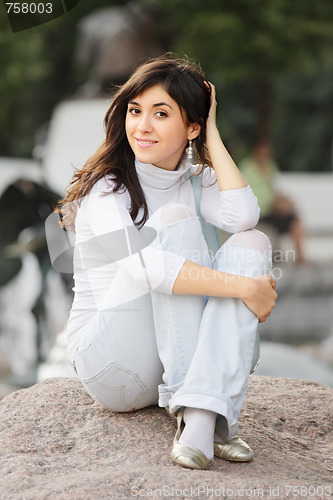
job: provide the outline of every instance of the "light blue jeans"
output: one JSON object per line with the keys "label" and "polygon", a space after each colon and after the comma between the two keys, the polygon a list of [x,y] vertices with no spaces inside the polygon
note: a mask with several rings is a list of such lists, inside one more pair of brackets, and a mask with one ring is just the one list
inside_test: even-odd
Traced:
{"label": "light blue jeans", "polygon": [[[107,309],[97,313],[86,334],[82,337],[75,355],[75,365],[78,375],[87,391],[95,401],[114,411],[123,412],[141,408],[158,403],[162,407],[169,406],[172,413],[184,406],[206,409],[218,413],[217,424],[220,433],[227,441],[237,434],[239,415],[248,384],[258,324],[258,319],[240,299],[208,297],[191,295],[170,295],[146,290],[139,298],[114,307],[110,303]],[[271,248],[268,238],[260,231],[250,230],[232,235],[212,259],[203,236],[199,220],[185,205],[170,204],[157,211],[145,224],[157,230],[156,244],[205,266],[235,275],[235,280],[240,275],[252,277],[271,273]],[[125,293],[133,284],[129,275],[124,272],[121,278],[122,286],[116,292],[119,305],[119,295]]]}

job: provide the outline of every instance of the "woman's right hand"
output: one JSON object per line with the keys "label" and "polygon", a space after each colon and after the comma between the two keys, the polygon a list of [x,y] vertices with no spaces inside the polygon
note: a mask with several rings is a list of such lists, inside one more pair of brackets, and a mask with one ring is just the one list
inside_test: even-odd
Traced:
{"label": "woman's right hand", "polygon": [[263,275],[258,277],[249,279],[247,291],[243,300],[247,307],[259,318],[259,322],[263,322],[267,319],[275,305],[278,296],[275,290],[276,281],[270,275]]}

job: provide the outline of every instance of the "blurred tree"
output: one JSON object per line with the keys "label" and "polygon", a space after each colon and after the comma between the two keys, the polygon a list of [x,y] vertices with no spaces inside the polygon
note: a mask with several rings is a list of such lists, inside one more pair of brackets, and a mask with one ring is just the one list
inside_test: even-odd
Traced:
{"label": "blurred tree", "polygon": [[[72,94],[79,84],[83,83],[87,77],[88,69],[82,70],[75,66],[73,58],[77,36],[76,27],[78,20],[96,8],[96,0],[85,0],[79,2],[73,9],[63,16],[37,27],[13,34],[2,1],[0,5],[0,65],[1,69],[0,90],[0,155],[19,156],[30,156],[33,148],[35,131],[43,124],[49,120],[52,110],[57,102],[67,96]],[[123,4],[123,0],[98,0],[98,8],[109,7]]]}
{"label": "blurred tree", "polygon": [[[169,49],[181,54],[187,54],[196,58],[201,62],[208,75],[217,85],[226,100],[231,96],[233,113],[238,112],[234,97],[241,103],[243,116],[238,125],[238,132],[249,134],[249,129],[256,135],[272,135],[272,120],[281,96],[286,96],[286,82],[290,83],[296,92],[297,86],[295,79],[292,84],[289,75],[303,75],[307,80],[318,77],[318,73],[325,67],[326,77],[332,79],[333,65],[333,31],[332,27],[333,7],[331,0],[296,0],[292,2],[288,0],[209,0],[203,2],[198,0],[142,0],[155,14],[157,32],[161,33]],[[310,90],[307,94],[307,99],[319,101]],[[326,140],[332,141],[330,137],[326,137],[325,148],[330,151]],[[321,91],[317,86],[313,93],[317,94]],[[326,158],[326,168],[330,165]],[[237,121],[235,116],[230,120]],[[285,130],[286,136],[290,132]],[[285,109],[284,116],[288,114]]]}
{"label": "blurred tree", "polygon": [[[328,114],[333,105],[333,96],[329,89],[333,71],[332,38],[333,1],[328,0],[234,0],[134,0],[154,15],[156,36],[168,50],[194,57],[201,62],[208,76],[215,84],[223,99],[218,109],[223,109],[223,135],[239,157],[244,153],[253,132],[267,135],[272,132],[276,140],[276,151],[287,169],[331,169],[331,129]],[[50,118],[52,110],[57,102],[73,94],[88,78],[89,68],[80,68],[75,65],[73,56],[77,40],[77,22],[92,11],[100,8],[125,5],[123,0],[82,0],[66,15],[38,27],[13,34],[1,3],[0,14],[0,61],[2,72],[0,83],[0,155],[29,156],[33,148],[35,131]],[[305,136],[301,146],[299,135]],[[309,142],[307,134],[312,134]]]}
{"label": "blurred tree", "polygon": [[276,145],[276,158],[282,170],[303,171],[333,171],[332,146],[333,136],[332,132],[333,98],[332,72],[323,67],[318,69],[315,76],[301,76],[297,74],[293,74],[281,81],[277,87],[277,103],[274,115],[273,128],[273,135]]}
{"label": "blurred tree", "polygon": [[25,135],[24,130],[27,122],[33,124],[30,115],[34,112],[30,105],[34,98],[34,87],[46,77],[50,69],[50,64],[45,57],[40,30],[33,30],[15,35],[11,33],[9,22],[6,16],[1,11],[0,20],[0,64],[1,68],[0,91],[0,155],[13,154],[12,148],[13,138],[21,145]]}

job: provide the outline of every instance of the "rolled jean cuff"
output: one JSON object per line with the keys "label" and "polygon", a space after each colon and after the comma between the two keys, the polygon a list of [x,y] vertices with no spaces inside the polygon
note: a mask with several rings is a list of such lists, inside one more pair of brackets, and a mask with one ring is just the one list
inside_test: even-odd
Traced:
{"label": "rolled jean cuff", "polygon": [[227,396],[223,395],[219,397],[207,394],[182,392],[181,389],[169,400],[170,413],[175,413],[180,407],[189,407],[203,409],[211,411],[223,416],[224,416],[228,424],[228,431],[227,440],[229,440],[236,436],[238,431],[238,416],[233,404]]}
{"label": "rolled jean cuff", "polygon": [[159,394],[159,399],[158,404],[159,406],[165,408],[163,407],[169,406],[169,402],[175,393],[176,392],[180,389],[183,384],[183,382],[180,383],[172,386],[168,386],[165,384],[160,384],[158,388]]}

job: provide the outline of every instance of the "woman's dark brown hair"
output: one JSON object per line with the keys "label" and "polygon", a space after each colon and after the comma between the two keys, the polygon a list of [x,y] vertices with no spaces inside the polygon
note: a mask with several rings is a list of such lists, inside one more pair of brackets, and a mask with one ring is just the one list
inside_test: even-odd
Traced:
{"label": "woman's dark brown hair", "polygon": [[210,163],[205,147],[206,133],[206,122],[210,106],[210,88],[200,67],[188,59],[178,59],[170,53],[142,64],[136,69],[129,79],[116,93],[104,119],[106,135],[105,140],[96,152],[86,163],[82,169],[76,171],[67,191],[67,195],[60,203],[58,210],[62,217],[64,227],[74,230],[74,221],[78,204],[90,191],[95,183],[103,177],[109,178],[112,192],[128,190],[131,200],[130,216],[134,222],[141,207],[144,215],[135,225],[142,226],[148,218],[148,210],[145,198],[136,172],[133,152],[129,145],[125,130],[125,120],[129,102],[149,88],[159,84],[180,107],[187,123],[199,123],[201,131],[195,142],[197,161],[202,165]]}

